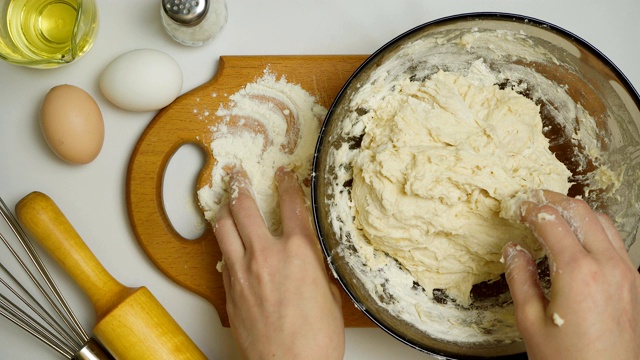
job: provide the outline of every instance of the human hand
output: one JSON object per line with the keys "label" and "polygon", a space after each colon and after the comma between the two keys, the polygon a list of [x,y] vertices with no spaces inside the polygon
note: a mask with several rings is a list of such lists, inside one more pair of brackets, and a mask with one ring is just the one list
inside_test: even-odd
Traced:
{"label": "human hand", "polygon": [[244,358],[251,359],[342,359],[344,355],[344,327],[339,293],[336,286],[330,282],[324,267],[323,257],[312,226],[302,190],[294,173],[281,168],[276,173],[283,227],[283,235],[275,238],[267,228],[251,193],[250,183],[245,172],[237,169],[231,175],[230,186],[232,190],[230,205],[222,208],[215,222],[214,231],[223,255],[223,278],[232,333]]}
{"label": "human hand", "polygon": [[503,250],[506,267],[506,276],[514,302],[517,326],[524,340],[529,359],[561,359],[565,360],[612,359],[640,359],[640,276],[629,258],[622,239],[611,220],[607,216],[592,211],[584,201],[570,198],[554,192],[543,192],[547,203],[523,202],[521,218],[524,223],[528,224],[545,249],[548,257],[552,285],[549,298],[545,297],[538,280],[535,262],[526,250],[514,244],[508,244]]}

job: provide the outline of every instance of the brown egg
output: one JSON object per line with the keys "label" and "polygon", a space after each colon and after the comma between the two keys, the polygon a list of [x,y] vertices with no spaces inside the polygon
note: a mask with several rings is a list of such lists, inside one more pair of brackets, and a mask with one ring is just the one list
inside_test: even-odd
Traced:
{"label": "brown egg", "polygon": [[104,139],[104,124],[101,112],[95,100],[85,91],[75,86],[69,85],[62,85],[52,88],[45,97],[40,110],[40,124],[45,139],[55,154],[65,161],[75,164],[87,164],[96,158],[101,150]]}

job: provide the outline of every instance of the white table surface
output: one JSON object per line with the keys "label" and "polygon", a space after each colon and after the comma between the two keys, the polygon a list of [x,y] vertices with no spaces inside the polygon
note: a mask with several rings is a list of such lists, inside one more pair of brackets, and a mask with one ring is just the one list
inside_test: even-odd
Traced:
{"label": "white table surface", "polygon": [[[85,57],[70,66],[51,70],[38,70],[0,63],[0,195],[12,208],[19,199],[34,190],[45,192],[56,201],[101,262],[117,280],[129,286],[146,285],[192,338],[211,359],[231,359],[238,358],[229,329],[221,327],[217,314],[209,303],[181,288],[161,274],[147,258],[135,240],[126,214],[125,195],[125,175],[131,152],[141,133],[155,113],[132,113],[115,108],[101,94],[98,87],[98,75],[115,56],[132,49],[153,48],[167,52],[180,63],[184,76],[183,93],[209,80],[215,72],[219,55],[328,54],[369,54],[397,35],[419,24],[453,14],[478,11],[512,12],[535,17],[558,25],[585,39],[609,57],[627,76],[636,87],[640,88],[640,38],[637,27],[640,2],[633,0],[546,1],[420,0],[296,0],[228,0],[229,22],[215,41],[199,48],[187,48],[172,41],[161,27],[158,0],[98,0],[101,25],[95,45]],[[73,84],[87,90],[101,106],[107,135],[99,158],[86,166],[72,166],[60,160],[48,149],[39,129],[38,112],[41,101],[50,88],[63,83]],[[196,208],[191,199],[200,158],[193,149],[183,148],[172,160],[165,182],[166,206],[176,228],[186,237],[199,233]],[[378,328],[365,329],[347,329],[347,359],[428,359],[432,358],[400,343]],[[0,318],[0,359],[56,359],[55,354],[22,331]],[[89,302],[65,276],[54,268],[58,281],[84,324],[90,329],[95,319]]]}

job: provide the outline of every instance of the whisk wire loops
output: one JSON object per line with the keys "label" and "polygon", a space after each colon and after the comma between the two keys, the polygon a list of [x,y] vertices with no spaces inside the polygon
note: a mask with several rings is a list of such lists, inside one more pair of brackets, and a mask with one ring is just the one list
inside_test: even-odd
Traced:
{"label": "whisk wire loops", "polygon": [[[28,277],[34,289],[29,290],[19,279],[14,268],[13,274],[2,262],[6,256],[0,258],[0,286],[9,292],[0,292],[0,315],[29,333],[68,359],[73,359],[76,354],[89,342],[90,338],[69,305],[26,234],[4,201],[0,197],[0,214],[5,221],[12,234],[6,236],[0,232],[0,239],[8,252],[18,265],[13,267],[21,270],[24,276]],[[27,258],[20,256],[23,251]],[[10,241],[14,236],[16,241]],[[37,297],[47,301],[38,300]]]}

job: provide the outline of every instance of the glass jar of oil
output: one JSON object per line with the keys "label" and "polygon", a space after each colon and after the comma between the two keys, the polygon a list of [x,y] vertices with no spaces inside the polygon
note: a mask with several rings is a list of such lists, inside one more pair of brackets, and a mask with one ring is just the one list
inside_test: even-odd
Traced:
{"label": "glass jar of oil", "polygon": [[44,68],[56,67],[70,63],[79,58],[90,49],[96,37],[98,26],[98,14],[96,5],[94,0],[0,0],[0,58],[11,63],[33,67]]}

